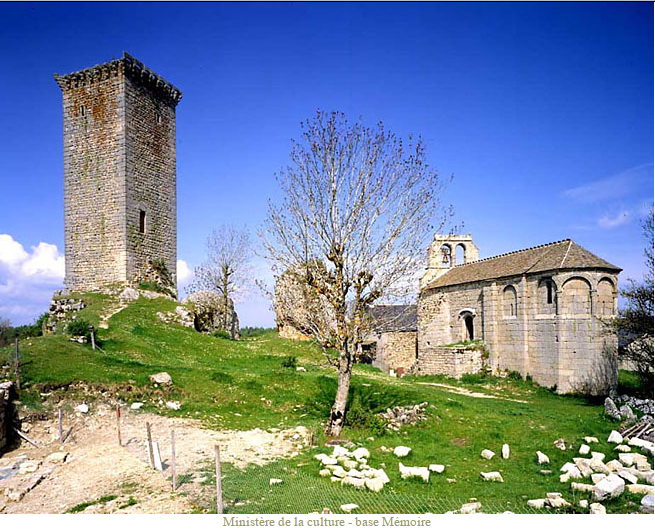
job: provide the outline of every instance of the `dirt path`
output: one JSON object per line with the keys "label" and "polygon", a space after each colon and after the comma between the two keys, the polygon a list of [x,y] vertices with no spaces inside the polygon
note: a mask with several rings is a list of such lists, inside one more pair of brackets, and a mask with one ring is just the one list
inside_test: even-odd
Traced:
{"label": "dirt path", "polygon": [[[33,461],[39,466],[36,470],[0,480],[0,513],[62,513],[85,502],[105,501],[88,506],[84,512],[155,513],[175,513],[190,512],[196,508],[202,477],[196,470],[213,457],[215,444],[220,446],[223,461],[241,467],[251,464],[263,464],[281,457],[288,457],[306,446],[308,431],[302,427],[293,430],[275,431],[252,430],[248,431],[214,431],[205,429],[196,420],[174,419],[125,409],[122,420],[123,446],[118,446],[115,411],[101,406],[84,415],[79,413],[65,418],[66,429],[73,423],[73,433],[62,447],[58,441],[56,420],[34,422],[28,434],[40,447],[36,448],[26,443],[0,458],[0,467],[15,467],[22,461]],[[153,440],[159,443],[164,472],[153,471],[149,466],[145,440],[146,422],[151,424]],[[188,474],[177,493],[171,493],[170,474],[170,432],[175,430],[177,476]],[[65,463],[49,462],[47,457],[54,452],[68,452]],[[22,493],[23,498],[12,502]]]}
{"label": "dirt path", "polygon": [[457,387],[444,384],[440,383],[426,382],[417,382],[417,384],[423,385],[434,386],[442,388],[450,392],[475,398],[492,399],[498,399],[521,403],[528,403],[528,401],[516,399],[500,396],[476,392],[473,392],[464,388]]}

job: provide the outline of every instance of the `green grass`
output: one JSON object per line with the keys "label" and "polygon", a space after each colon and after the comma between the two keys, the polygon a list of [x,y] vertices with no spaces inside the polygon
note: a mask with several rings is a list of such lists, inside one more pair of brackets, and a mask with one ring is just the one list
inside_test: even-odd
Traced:
{"label": "green grass", "polygon": [[65,512],[72,514],[81,512],[85,510],[89,506],[103,503],[107,503],[117,498],[117,495],[107,495],[95,500],[81,503],[76,505],[67,511]]}
{"label": "green grass", "polygon": [[[487,376],[469,377],[459,381],[442,376],[391,378],[371,366],[359,365],[353,370],[351,403],[356,421],[342,432],[342,438],[366,446],[371,452],[370,465],[376,468],[384,463],[391,482],[380,494],[346,488],[318,476],[319,464],[313,457],[317,450],[304,450],[298,457],[242,471],[225,464],[223,485],[227,512],[312,512],[327,507],[339,513],[338,505],[352,501],[360,505],[360,512],[443,512],[457,507],[475,496],[489,511],[527,512],[526,500],[544,497],[547,492],[562,492],[569,501],[588,497],[570,492],[570,484],[560,484],[558,468],[575,457],[583,436],[594,435],[602,441],[592,448],[614,458],[612,447],[604,441],[617,424],[604,418],[602,406],[579,397],[554,395],[551,391],[515,377],[499,378]],[[327,417],[336,386],[335,372],[327,365],[320,349],[308,342],[291,342],[269,331],[237,342],[200,334],[191,329],[160,322],[155,313],[174,311],[176,304],[169,299],[139,299],[111,318],[109,330],[98,329],[104,351],[92,351],[90,346],[71,342],[64,335],[53,335],[22,341],[23,387],[22,402],[43,407],[41,391],[77,380],[111,388],[127,402],[143,399],[147,409],[163,414],[196,418],[209,427],[238,429],[307,426],[322,440],[322,422]],[[378,425],[365,419],[391,406],[421,403],[429,401],[428,420],[397,433],[382,433]],[[381,445],[392,447],[402,444],[412,447],[412,453],[401,461],[411,467],[434,463],[447,465],[444,475],[432,475],[428,484],[400,479],[396,457],[380,450]],[[178,412],[156,406],[149,398],[160,394],[149,385],[148,375],[166,370],[175,381],[171,390],[164,390],[167,400],[179,400],[183,406]],[[86,295],[87,307],[77,315],[95,324],[113,302],[105,295]],[[606,505],[610,513],[634,510],[628,503],[641,500],[626,493]],[[425,383],[445,384],[499,397],[495,399],[475,398]],[[509,460],[480,458],[480,453],[485,447],[499,454],[503,443],[509,443],[512,454]],[[486,483],[479,476],[480,471],[501,471],[506,483]],[[550,456],[551,465],[538,466],[534,456],[538,449]],[[307,372],[282,367],[290,356]],[[562,437],[572,448],[560,452],[553,442]],[[284,479],[283,485],[268,487],[270,476]],[[10,354],[11,349],[0,350],[0,366]],[[539,473],[544,467],[553,471],[549,476]]]}

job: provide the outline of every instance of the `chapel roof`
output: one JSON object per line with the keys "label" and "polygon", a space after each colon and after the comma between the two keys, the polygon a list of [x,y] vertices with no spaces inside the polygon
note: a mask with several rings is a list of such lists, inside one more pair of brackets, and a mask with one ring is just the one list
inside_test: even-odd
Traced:
{"label": "chapel roof", "polygon": [[520,250],[456,266],[451,269],[427,285],[424,289],[428,289],[527,274],[533,274],[554,271],[576,269],[600,269],[618,273],[622,269],[604,260],[585,249],[570,239],[555,242]]}
{"label": "chapel roof", "polygon": [[415,304],[413,305],[377,305],[369,308],[368,313],[373,317],[375,329],[378,332],[404,332],[417,330],[417,308]]}

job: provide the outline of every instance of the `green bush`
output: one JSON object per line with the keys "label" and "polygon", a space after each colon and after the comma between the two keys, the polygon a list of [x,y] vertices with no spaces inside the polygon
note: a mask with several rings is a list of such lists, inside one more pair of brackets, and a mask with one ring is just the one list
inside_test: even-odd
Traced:
{"label": "green bush", "polygon": [[507,376],[510,380],[514,380],[518,381],[523,380],[523,378],[521,374],[517,371],[510,371]]}
{"label": "green bush", "polygon": [[72,336],[83,336],[89,339],[90,337],[90,323],[86,320],[80,319],[78,320],[74,320],[68,323],[67,328],[67,332]]}
{"label": "green bush", "polygon": [[284,359],[281,363],[282,367],[292,369],[296,369],[297,365],[297,357],[295,356],[288,356],[284,358]]}
{"label": "green bush", "polygon": [[212,336],[219,338],[231,340],[232,339],[231,334],[224,330],[217,330],[212,333]]}

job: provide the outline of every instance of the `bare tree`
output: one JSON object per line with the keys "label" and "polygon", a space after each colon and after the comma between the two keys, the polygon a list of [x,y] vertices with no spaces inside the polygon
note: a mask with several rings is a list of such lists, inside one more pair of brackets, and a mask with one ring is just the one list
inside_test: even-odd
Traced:
{"label": "bare tree", "polygon": [[[327,113],[319,111],[315,118],[302,123],[302,140],[293,143],[290,165],[276,177],[283,193],[280,205],[270,204],[265,230],[262,234],[266,256],[273,261],[273,268],[278,277],[285,272],[311,292],[307,299],[315,306],[327,306],[327,310],[307,311],[306,329],[321,346],[338,370],[338,387],[326,430],[327,435],[338,436],[343,428],[353,362],[363,338],[370,330],[372,322],[366,310],[377,300],[402,298],[416,288],[416,283],[406,279],[414,275],[423,258],[429,236],[444,225],[450,214],[450,209],[441,207],[439,196],[443,185],[436,172],[425,162],[425,147],[421,140],[404,143],[380,124],[373,128],[366,127],[361,122],[349,123],[343,113]],[[339,357],[330,356],[330,350],[336,350]]]}
{"label": "bare tree", "polygon": [[246,296],[251,282],[251,269],[252,251],[250,235],[247,229],[224,224],[212,231],[207,240],[207,259],[194,270],[194,279],[189,289],[192,292],[207,290],[219,293],[222,300],[223,329],[228,331],[228,322],[230,307],[230,299],[234,302]]}

